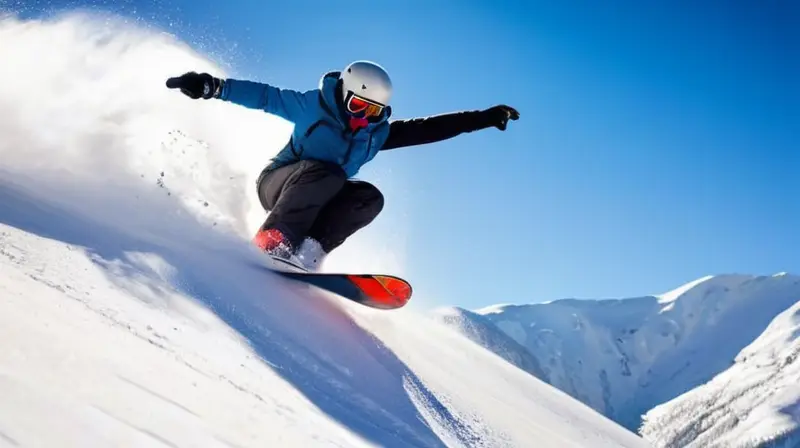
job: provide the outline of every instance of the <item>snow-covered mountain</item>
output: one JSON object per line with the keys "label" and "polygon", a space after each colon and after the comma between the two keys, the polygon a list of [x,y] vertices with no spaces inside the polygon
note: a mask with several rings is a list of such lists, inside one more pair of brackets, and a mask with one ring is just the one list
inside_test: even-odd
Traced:
{"label": "snow-covered mountain", "polygon": [[[488,321],[495,325],[494,333],[500,332],[513,340],[528,353],[501,354],[506,360],[527,359],[521,369],[529,371],[529,354],[544,372],[540,377],[633,430],[639,429],[642,415],[654,407],[701,386],[730,367],[741,351],[760,336],[770,338],[765,330],[771,322],[800,300],[800,277],[784,274],[771,276],[725,275],[701,278],[664,295],[616,300],[560,300],[543,304],[494,306],[471,313],[453,310],[465,319],[474,319],[483,334],[493,333]],[[493,351],[495,345],[480,342],[502,338],[496,335],[475,340]],[[470,335],[470,326],[462,323],[458,328]],[[788,343],[778,350],[792,350]]]}
{"label": "snow-covered mountain", "polygon": [[[246,240],[261,217],[251,183],[259,168],[278,148],[288,129],[277,120],[215,102],[194,102],[163,88],[164,78],[187,69],[221,71],[169,36],[104,19],[74,16],[40,23],[0,17],[0,105],[0,330],[0,446],[116,447],[137,446],[206,447],[292,446],[483,447],[522,446],[563,447],[641,447],[645,441],[564,393],[513,366],[436,321],[409,308],[391,312],[372,310],[276,277],[258,267],[261,257]],[[399,271],[368,230],[334,254],[331,268],[352,267]]]}
{"label": "snow-covered mountain", "polygon": [[[733,365],[709,382],[649,411],[641,430],[642,434],[657,447],[689,446],[694,447],[754,447],[758,446],[793,447],[800,445],[800,366],[797,361],[800,351],[800,303],[796,303],[775,318],[759,337],[738,354]],[[792,282],[799,283],[797,277]]]}
{"label": "snow-covered mountain", "polygon": [[434,316],[447,325],[454,327],[471,340],[525,371],[547,382],[548,377],[534,356],[516,341],[503,332],[498,330],[496,326],[483,316],[460,308],[446,308],[437,311]]}

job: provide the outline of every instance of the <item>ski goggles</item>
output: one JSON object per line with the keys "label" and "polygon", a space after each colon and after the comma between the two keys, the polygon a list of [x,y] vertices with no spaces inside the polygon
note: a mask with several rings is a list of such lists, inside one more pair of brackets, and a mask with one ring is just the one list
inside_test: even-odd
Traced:
{"label": "ski goggles", "polygon": [[384,106],[380,104],[358,96],[351,92],[348,96],[346,103],[346,107],[349,112],[353,114],[359,114],[363,113],[365,117],[374,116],[378,116],[383,112]]}

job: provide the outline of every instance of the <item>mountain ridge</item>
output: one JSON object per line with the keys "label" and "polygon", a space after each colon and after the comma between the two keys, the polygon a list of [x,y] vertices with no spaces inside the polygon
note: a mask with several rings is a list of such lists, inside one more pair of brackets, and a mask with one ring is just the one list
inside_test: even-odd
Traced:
{"label": "mountain ridge", "polygon": [[[656,406],[674,399],[708,382],[731,366],[741,351],[759,338],[773,320],[800,300],[800,276],[782,272],[772,275],[726,274],[701,277],[665,293],[639,297],[594,300],[570,298],[535,304],[489,306],[461,316],[468,318],[473,314],[483,319],[484,333],[487,321],[527,351],[543,369],[541,378],[630,429],[636,431],[642,423],[641,416]],[[510,356],[506,354],[505,359],[521,359],[523,355]],[[463,332],[469,326],[462,324],[458,329]]]}

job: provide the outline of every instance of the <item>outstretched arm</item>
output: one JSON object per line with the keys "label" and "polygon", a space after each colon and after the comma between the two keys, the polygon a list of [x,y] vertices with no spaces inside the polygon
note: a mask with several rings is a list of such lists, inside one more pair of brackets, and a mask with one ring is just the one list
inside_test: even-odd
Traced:
{"label": "outstretched arm", "polygon": [[314,91],[302,92],[286,89],[281,89],[267,84],[244,80],[227,79],[222,82],[221,92],[217,98],[252,109],[260,109],[288,120],[294,122],[298,116],[306,110],[309,101],[316,98]]}
{"label": "outstretched arm", "polygon": [[504,131],[509,120],[515,120],[519,119],[519,113],[509,106],[501,105],[482,111],[467,111],[451,113],[427,117],[393,121],[390,125],[390,132],[387,140],[381,150],[388,150],[403,147],[432,143],[445,140],[462,134],[492,127],[496,127]]}
{"label": "outstretched arm", "polygon": [[216,98],[253,109],[260,109],[288,120],[294,122],[298,116],[304,112],[310,101],[318,101],[318,95],[316,91],[301,92],[285,89],[280,89],[267,84],[249,81],[230,79],[223,80],[212,76],[206,73],[199,74],[194,72],[190,72],[178,77],[170,78],[167,82],[167,87],[180,89],[186,95],[194,99],[201,98],[205,99]]}

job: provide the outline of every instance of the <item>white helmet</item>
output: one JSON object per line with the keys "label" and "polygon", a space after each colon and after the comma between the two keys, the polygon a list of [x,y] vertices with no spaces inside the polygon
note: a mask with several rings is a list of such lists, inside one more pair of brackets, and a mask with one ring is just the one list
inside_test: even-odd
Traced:
{"label": "white helmet", "polygon": [[384,106],[388,106],[392,93],[392,84],[389,76],[385,69],[376,63],[368,61],[357,61],[348,65],[341,73],[340,78],[343,83],[342,95],[345,102],[350,92],[358,96]]}

